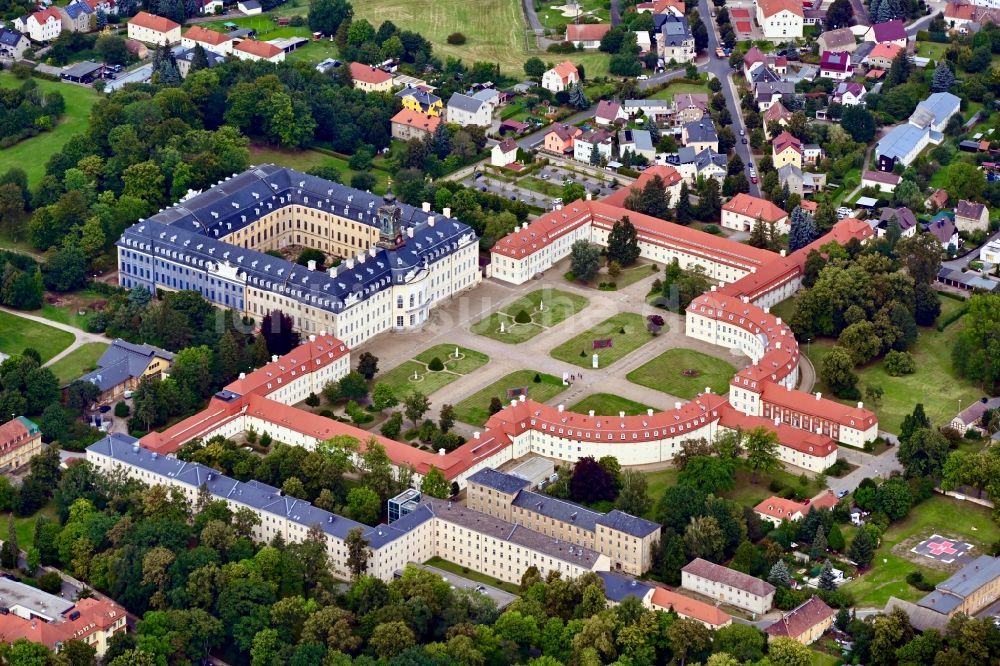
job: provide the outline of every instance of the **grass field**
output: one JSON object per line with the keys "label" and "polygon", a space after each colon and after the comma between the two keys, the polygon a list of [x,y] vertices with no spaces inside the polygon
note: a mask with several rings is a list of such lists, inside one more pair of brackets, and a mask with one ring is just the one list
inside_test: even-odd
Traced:
{"label": "grass field", "polygon": [[706,84],[676,83],[656,92],[650,97],[651,99],[672,100],[675,94],[694,93],[711,94]]}
{"label": "grass field", "polygon": [[443,570],[451,572],[457,575],[470,580],[476,581],[485,585],[498,588],[515,595],[520,594],[519,587],[516,585],[492,578],[481,573],[467,568],[439,557],[433,557],[424,564]]}
{"label": "grass field", "polygon": [[[346,160],[341,158],[329,155],[313,150],[294,151],[274,148],[253,143],[250,147],[250,160],[252,164],[272,163],[305,172],[315,167],[328,166],[337,169],[341,175],[341,182],[349,185],[351,179],[357,172],[350,169]],[[386,190],[389,176],[387,172],[372,168],[369,172],[376,178],[376,184],[373,191],[382,195]]]}
{"label": "grass field", "polygon": [[[455,407],[455,415],[458,420],[473,425],[482,425],[489,417],[489,405],[492,398],[497,397],[505,404],[510,404],[507,392],[510,389],[527,387],[527,397],[540,402],[545,402],[566,390],[561,379],[554,376],[525,369],[511,373],[458,403]],[[537,373],[541,381],[537,383],[532,381]]]}
{"label": "grass field", "polygon": [[[629,373],[626,378],[634,383],[661,391],[680,398],[692,399],[704,391],[705,387],[710,387],[714,393],[721,394],[728,391],[729,382],[736,371],[734,367],[724,360],[689,349],[676,348],[667,351],[659,356]],[[686,376],[682,373],[686,370],[693,370],[698,373],[694,376]]]}
{"label": "grass field", "polygon": [[97,361],[107,348],[107,344],[99,342],[85,343],[49,367],[56,376],[62,386],[70,383],[85,373],[95,369]]}
{"label": "grass field", "polygon": [[[922,328],[912,350],[917,372],[895,378],[888,375],[881,359],[856,370],[859,377],[859,389],[863,394],[867,386],[875,385],[883,388],[884,394],[878,403],[865,405],[878,414],[880,429],[898,433],[903,417],[911,412],[917,402],[922,402],[928,417],[936,427],[945,424],[959,411],[959,400],[964,408],[984,395],[980,388],[958,377],[951,368],[951,350],[957,335],[964,325],[964,320],[960,319],[941,333],[934,328]],[[835,344],[833,340],[822,339],[805,346],[806,353],[818,371],[823,358]],[[832,397],[832,392],[818,379],[815,390]],[[942,298],[943,307],[956,307],[957,302]]]}
{"label": "grass field", "polygon": [[[592,368],[592,355],[597,354],[599,361],[599,367],[603,368],[614,363],[652,340],[653,336],[646,330],[645,321],[640,314],[625,312],[613,316],[568,340],[551,351],[551,357],[585,368]],[[613,347],[593,350],[593,341],[598,339],[611,339]]]}
{"label": "grass field", "polygon": [[604,393],[596,393],[587,396],[573,406],[568,407],[568,411],[577,413],[586,414],[593,409],[596,416],[617,416],[622,411],[628,416],[646,414],[649,407],[643,404],[617,395]]}
{"label": "grass field", "polygon": [[941,43],[922,41],[916,43],[916,55],[929,58],[938,63],[944,56],[949,44],[945,43]]}
{"label": "grass field", "polygon": [[[517,344],[528,340],[546,329],[556,325],[585,308],[590,303],[585,297],[554,289],[546,288],[531,292],[517,299],[511,303],[472,325],[471,329],[473,333],[511,344]],[[517,323],[513,320],[522,309],[531,316],[531,323]],[[501,321],[504,325],[504,333],[499,332]]]}
{"label": "grass field", "polygon": [[[51,321],[76,327],[86,331],[88,322],[95,316],[96,310],[92,308],[95,303],[107,301],[107,297],[89,289],[59,295],[60,300],[57,304],[43,303],[42,308],[32,313]],[[84,315],[79,314],[81,308],[86,311]]]}
{"label": "grass field", "polygon": [[[488,355],[463,347],[459,347],[460,359],[454,359],[455,345],[441,344],[427,350],[387,372],[376,376],[375,383],[387,383],[394,389],[396,397],[401,400],[416,390],[429,395],[489,362]],[[445,370],[436,372],[430,371],[427,366],[435,357],[439,358],[445,366]],[[413,379],[415,371],[418,376],[418,380]]]}
{"label": "grass field", "polygon": [[[38,79],[34,79],[43,93],[57,91],[61,93],[65,101],[65,111],[61,121],[54,129],[18,143],[8,148],[0,149],[0,173],[4,173],[13,166],[21,168],[26,172],[31,186],[36,185],[44,175],[46,162],[74,135],[86,129],[90,111],[97,99],[97,95],[91,88]],[[8,72],[0,72],[0,87],[9,88],[19,87],[23,82]]]}
{"label": "grass field", "polygon": [[[56,514],[55,505],[50,501],[32,516],[22,517],[15,517],[15,531],[17,538],[18,545],[21,550],[28,551],[33,545],[34,531],[35,521],[38,516],[44,516],[56,520]],[[0,513],[0,522],[4,527],[4,535],[6,538],[6,529],[9,513]]]}
{"label": "grass field", "polygon": [[0,351],[10,355],[19,354],[29,347],[39,352],[43,363],[65,349],[74,341],[73,334],[5,312],[0,312]]}
{"label": "grass field", "polygon": [[935,533],[959,538],[979,546],[984,551],[1000,537],[1000,529],[992,519],[988,510],[971,503],[935,495],[913,509],[907,518],[890,526],[884,535],[875,555],[874,565],[870,571],[841,588],[854,595],[858,607],[883,607],[890,596],[912,601],[923,597],[926,593],[918,590],[907,583],[905,577],[910,571],[921,570],[928,582],[937,583],[947,577],[946,572],[917,565],[891,552],[894,546],[911,537],[922,539]]}

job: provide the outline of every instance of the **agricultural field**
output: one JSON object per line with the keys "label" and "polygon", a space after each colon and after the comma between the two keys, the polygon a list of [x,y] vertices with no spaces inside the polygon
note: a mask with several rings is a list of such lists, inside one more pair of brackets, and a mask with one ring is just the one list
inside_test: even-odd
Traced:
{"label": "agricultural field", "polygon": [[[97,93],[90,88],[39,79],[34,79],[42,93],[57,91],[62,95],[65,101],[65,111],[59,124],[51,130],[20,142],[8,148],[0,149],[0,174],[13,167],[22,168],[26,173],[31,186],[36,185],[45,173],[45,166],[51,156],[58,152],[70,138],[86,129],[91,109],[97,100]],[[23,82],[9,72],[0,72],[0,88],[18,88]]]}

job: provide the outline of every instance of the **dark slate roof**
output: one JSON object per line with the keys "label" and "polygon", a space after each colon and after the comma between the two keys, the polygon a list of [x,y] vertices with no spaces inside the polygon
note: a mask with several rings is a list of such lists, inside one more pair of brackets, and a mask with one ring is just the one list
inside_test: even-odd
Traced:
{"label": "dark slate roof", "polygon": [[596,531],[596,525],[604,516],[600,513],[591,510],[576,504],[547,495],[524,490],[515,497],[512,504],[521,508],[574,525],[591,532]]}
{"label": "dark slate roof", "polygon": [[[209,67],[213,67],[225,61],[225,56],[209,49],[203,49],[207,59]],[[180,61],[181,60],[191,63],[193,60],[195,49],[193,48],[188,48],[174,54],[176,60]]]}
{"label": "dark slate roof", "polygon": [[80,2],[75,2],[70,4],[69,4],[64,8],[67,14],[74,20],[82,14],[88,14],[93,13],[91,9],[86,3]]}
{"label": "dark slate roof", "polygon": [[883,209],[880,218],[880,225],[884,222],[887,229],[892,218],[895,217],[900,227],[901,231],[905,231],[916,226],[917,221],[913,212],[908,207],[902,207],[898,208],[887,208]]}
{"label": "dark slate roof", "polygon": [[596,574],[603,580],[605,596],[609,600],[618,603],[631,596],[635,597],[641,601],[654,587],[644,582],[639,581],[634,578],[606,571],[601,571]]}
{"label": "dark slate roof", "polygon": [[389,525],[379,525],[368,530],[365,535],[371,548],[376,550],[415,529],[435,516],[427,504],[422,504],[409,513],[396,520]]}
{"label": "dark slate roof", "polygon": [[418,103],[428,107],[437,102],[441,102],[441,98],[434,94],[414,87],[407,87],[395,94],[396,97],[402,99],[408,96],[413,96]]}
{"label": "dark slate roof", "polygon": [[17,46],[21,39],[27,39],[23,34],[15,30],[4,28],[0,28],[0,44],[7,46],[13,47]]}
{"label": "dark slate roof", "polygon": [[943,592],[939,590],[935,590],[919,601],[917,605],[946,615],[951,612],[963,602],[962,598],[952,594]]}
{"label": "dark slate roof", "polygon": [[90,61],[83,61],[72,65],[63,70],[62,75],[64,77],[84,77],[92,74],[102,69],[104,65]]}
{"label": "dark slate roof", "polygon": [[755,85],[760,83],[777,82],[782,78],[769,67],[764,66],[762,67],[755,67],[751,72],[751,82]]}
{"label": "dark slate roof", "polygon": [[694,160],[698,171],[703,170],[711,164],[714,164],[724,169],[728,166],[728,160],[726,155],[716,152],[710,148],[706,148],[696,155]]}
{"label": "dark slate roof", "polygon": [[281,495],[279,489],[257,481],[241,482],[221,474],[213,469],[197,463],[186,462],[170,456],[163,456],[140,447],[137,439],[121,433],[113,433],[90,446],[86,451],[106,456],[118,461],[196,488],[204,484],[212,495],[221,499],[229,499],[246,505],[260,512],[281,516],[306,527],[319,525],[324,532],[342,540],[351,529],[360,527],[367,532],[373,529],[355,521],[320,509],[302,500]]}
{"label": "dark slate roof", "polygon": [[384,198],[287,168],[268,164],[252,168],[130,227],[116,244],[121,248],[135,250],[188,266],[201,272],[226,264],[236,271],[239,280],[327,311],[338,312],[387,288],[391,282],[402,283],[416,270],[446,257],[461,246],[476,239],[475,233],[465,223],[438,215],[433,226],[428,222],[431,214],[399,202],[402,226],[413,229],[413,237],[406,236],[402,247],[392,250],[376,247],[374,256],[367,255],[352,268],[341,265],[333,276],[323,271],[311,271],[295,263],[254,250],[233,246],[221,239],[273,211],[291,205],[310,207],[377,227],[377,209]]}
{"label": "dark slate roof", "polygon": [[154,357],[159,357],[170,361],[174,359],[174,354],[150,345],[137,345],[117,338],[105,351],[97,362],[97,369],[83,375],[80,379],[95,384],[102,391],[106,391],[122,383],[130,378],[140,377],[145,371]]}
{"label": "dark slate roof", "polygon": [[485,468],[476,472],[468,478],[468,482],[475,483],[486,486],[507,494],[513,494],[529,486],[530,482],[525,479],[490,468]]}
{"label": "dark slate roof", "polygon": [[447,104],[448,108],[456,108],[471,113],[476,113],[486,102],[482,100],[457,92],[452,95]]}
{"label": "dark slate roof", "polygon": [[668,14],[660,29],[663,39],[664,46],[678,46],[682,45],[684,41],[692,38],[687,19],[684,17],[678,17],[671,14]]}
{"label": "dark slate roof", "polygon": [[938,591],[944,591],[965,598],[971,595],[989,583],[1000,577],[1000,559],[986,555],[982,555],[972,562],[966,565],[950,577],[936,586]]}
{"label": "dark slate roof", "polygon": [[615,509],[597,520],[597,523],[604,526],[633,536],[642,538],[651,534],[660,529],[660,525],[654,522]]}
{"label": "dark slate roof", "polygon": [[261,4],[256,0],[242,0],[241,4],[242,4],[245,9],[261,9]]}
{"label": "dark slate roof", "polygon": [[708,120],[701,122],[695,122],[689,123],[684,126],[687,136],[687,141],[690,143],[711,142],[718,141],[718,136],[713,122]]}

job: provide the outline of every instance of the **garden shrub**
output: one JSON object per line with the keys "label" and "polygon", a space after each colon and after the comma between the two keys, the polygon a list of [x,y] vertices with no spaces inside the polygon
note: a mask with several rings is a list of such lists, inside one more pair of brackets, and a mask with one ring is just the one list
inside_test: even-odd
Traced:
{"label": "garden shrub", "polygon": [[437,372],[444,370],[444,365],[440,358],[434,357],[428,365],[429,370]]}
{"label": "garden shrub", "polygon": [[531,316],[523,309],[516,313],[514,320],[516,323],[525,324],[531,322]]}

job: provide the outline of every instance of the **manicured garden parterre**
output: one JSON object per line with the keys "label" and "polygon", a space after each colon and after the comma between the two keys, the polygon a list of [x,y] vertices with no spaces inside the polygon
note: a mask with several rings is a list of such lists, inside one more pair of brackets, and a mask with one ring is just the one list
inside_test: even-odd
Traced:
{"label": "manicured garden parterre", "polygon": [[673,348],[629,373],[626,378],[634,383],[661,391],[680,398],[692,399],[701,393],[708,387],[715,393],[722,394],[728,391],[729,382],[737,370],[726,361],[697,351],[681,348]]}
{"label": "manicured garden parterre", "polygon": [[[644,318],[640,315],[626,311],[613,316],[556,347],[550,353],[555,358],[585,368],[592,368],[592,355],[597,354],[599,362],[599,367],[603,368],[619,360],[653,339],[652,335],[646,330]],[[594,349],[594,342],[611,340],[612,346]]]}
{"label": "manicured garden parterre", "polygon": [[[527,388],[527,397],[539,402],[546,402],[567,389],[558,377],[525,369],[512,373],[500,379],[458,403],[455,407],[455,415],[458,420],[473,425],[482,425],[490,417],[489,406],[492,398],[497,396],[503,404],[509,404],[508,390]],[[537,374],[540,381],[533,381]]]}
{"label": "manicured garden parterre", "polygon": [[[544,330],[556,325],[585,308],[589,302],[585,297],[555,289],[545,288],[528,293],[471,326],[473,333],[511,344],[517,344],[530,339]],[[519,323],[514,320],[522,310],[530,317],[531,322]],[[501,321],[504,326],[504,333],[499,332]]]}
{"label": "manicured garden parterre", "polygon": [[[458,347],[459,357],[455,357],[456,345],[442,344],[430,348],[387,372],[376,376],[375,382],[387,384],[392,387],[397,398],[401,399],[417,391],[429,396],[441,388],[485,365],[489,360],[488,355],[463,347]],[[441,359],[445,369],[439,371],[431,371],[428,367],[434,358]]]}

